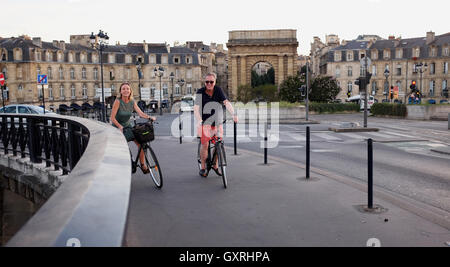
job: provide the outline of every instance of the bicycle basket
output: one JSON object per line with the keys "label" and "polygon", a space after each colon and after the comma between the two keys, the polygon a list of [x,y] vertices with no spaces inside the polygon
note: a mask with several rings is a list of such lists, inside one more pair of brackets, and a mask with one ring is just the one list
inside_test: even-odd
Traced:
{"label": "bicycle basket", "polygon": [[135,138],[138,143],[144,143],[153,141],[155,139],[154,134],[154,129],[153,124],[149,123],[144,123],[146,124],[137,124],[137,125],[133,127],[133,133]]}

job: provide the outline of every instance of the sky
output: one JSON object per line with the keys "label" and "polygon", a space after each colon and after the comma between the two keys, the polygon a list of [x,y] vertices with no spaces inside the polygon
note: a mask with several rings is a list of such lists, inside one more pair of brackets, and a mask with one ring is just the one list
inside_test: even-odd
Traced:
{"label": "sky", "polygon": [[438,35],[450,32],[450,0],[343,0],[339,1],[331,0],[299,1],[287,0],[261,0],[257,1],[243,0],[211,1],[185,0],[157,1],[119,0],[0,0],[0,37],[10,37],[25,34],[31,37],[41,37],[43,41],[62,40],[69,42],[71,34],[84,34],[97,33],[101,29],[109,34],[112,45],[119,41],[122,45],[129,42],[166,43],[173,45],[176,40],[182,43],[189,41],[203,41],[206,45],[212,42],[227,44],[229,31],[240,30],[296,29],[299,46],[298,53],[302,55],[309,54],[310,46],[314,36],[319,36],[323,42],[326,34],[336,34],[342,39],[351,40],[362,34],[374,34],[386,39],[390,35],[405,38],[409,38],[426,36],[426,32],[433,31]]}

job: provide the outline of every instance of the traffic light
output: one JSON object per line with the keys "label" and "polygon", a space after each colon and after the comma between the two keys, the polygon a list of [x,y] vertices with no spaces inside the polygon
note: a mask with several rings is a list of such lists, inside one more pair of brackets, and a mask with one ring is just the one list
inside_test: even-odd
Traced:
{"label": "traffic light", "polygon": [[358,85],[360,88],[362,85],[362,79],[361,78],[357,78],[355,82],[355,85]]}
{"label": "traffic light", "polygon": [[412,91],[413,92],[417,90],[416,83],[416,81],[412,81],[412,85],[411,83],[410,88]]}
{"label": "traffic light", "polygon": [[349,99],[351,96],[351,91],[348,91],[347,95]]}
{"label": "traffic light", "polygon": [[366,75],[366,80],[365,78],[366,84],[369,84],[372,76],[372,73],[367,72]]}
{"label": "traffic light", "polygon": [[394,92],[393,91],[394,87],[392,85],[389,92],[390,96],[390,99],[393,100],[394,96]]}
{"label": "traffic light", "polygon": [[307,88],[306,90],[306,85],[303,85],[299,88],[298,88],[300,92],[302,97],[306,96],[306,92]]}

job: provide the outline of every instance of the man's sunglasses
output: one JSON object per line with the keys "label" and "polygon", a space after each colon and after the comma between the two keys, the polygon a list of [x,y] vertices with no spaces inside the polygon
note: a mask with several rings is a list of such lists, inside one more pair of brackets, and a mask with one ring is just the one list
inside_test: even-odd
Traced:
{"label": "man's sunglasses", "polygon": [[205,81],[206,84],[214,84],[214,81]]}

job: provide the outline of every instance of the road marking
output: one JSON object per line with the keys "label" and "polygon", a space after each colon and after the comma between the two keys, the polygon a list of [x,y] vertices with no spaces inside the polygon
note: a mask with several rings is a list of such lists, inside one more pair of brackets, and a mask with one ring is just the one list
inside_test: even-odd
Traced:
{"label": "road marking", "polygon": [[327,153],[336,152],[336,150],[324,149],[312,149],[311,151],[315,153]]}
{"label": "road marking", "polygon": [[342,139],[336,137],[328,134],[326,133],[314,133],[314,136],[317,136],[324,139],[332,141],[341,141]]}
{"label": "road marking", "polygon": [[306,141],[306,136],[296,133],[290,133],[286,132],[285,134],[288,135],[288,136],[296,141]]}
{"label": "road marking", "polygon": [[363,140],[364,139],[368,139],[365,137],[357,134],[351,133],[338,133],[338,135],[343,135],[349,137],[353,139]]}
{"label": "road marking", "polygon": [[394,135],[403,137],[414,138],[413,136],[403,134],[387,131],[385,131],[383,132],[391,135]]}
{"label": "road marking", "polygon": [[372,135],[376,137],[387,138],[392,138],[392,136],[379,133],[371,132],[370,132],[366,134]]}
{"label": "road marking", "polygon": [[428,145],[428,146],[436,148],[437,147],[447,147],[447,145],[440,144],[430,143],[426,145]]}

